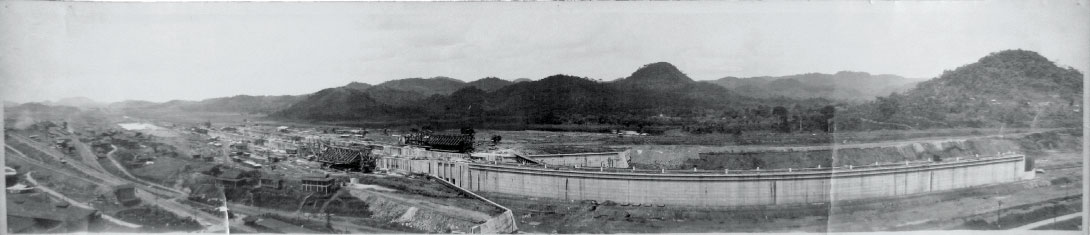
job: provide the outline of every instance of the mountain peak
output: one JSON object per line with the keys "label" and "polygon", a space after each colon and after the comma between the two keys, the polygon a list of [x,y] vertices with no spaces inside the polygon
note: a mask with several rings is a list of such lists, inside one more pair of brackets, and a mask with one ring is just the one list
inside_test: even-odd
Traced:
{"label": "mountain peak", "polygon": [[365,83],[355,82],[353,81],[343,87],[347,88],[359,90],[364,90],[368,88],[372,87],[372,85]]}
{"label": "mountain peak", "polygon": [[1012,50],[1005,50],[991,53],[988,55],[981,58],[978,62],[984,64],[994,64],[1009,63],[1013,62],[1018,63],[1043,63],[1054,64],[1043,56],[1036,52],[1027,50],[1017,49]]}
{"label": "mountain peak", "polygon": [[[1035,52],[1018,49],[995,52],[981,58],[975,63],[962,66],[954,70],[945,72],[937,78],[920,84],[925,87],[933,87],[941,85],[955,86],[969,94],[993,95],[1011,97],[1017,96],[1024,99],[1036,99],[1053,94],[1081,94],[1082,88],[1082,74],[1074,69],[1058,67],[1055,63]],[[1037,92],[1026,92],[1033,89]]]}
{"label": "mountain peak", "polygon": [[673,65],[667,62],[658,62],[645,65],[635,71],[632,75],[625,79],[629,81],[649,81],[672,82],[690,82],[694,81]]}

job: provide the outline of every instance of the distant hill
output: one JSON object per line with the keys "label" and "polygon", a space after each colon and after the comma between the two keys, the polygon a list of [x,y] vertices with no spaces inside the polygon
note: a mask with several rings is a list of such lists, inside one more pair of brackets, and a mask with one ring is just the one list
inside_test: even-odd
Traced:
{"label": "distant hill", "polygon": [[278,96],[260,96],[238,95],[236,96],[207,99],[199,101],[173,100],[165,102],[159,103],[144,101],[137,101],[129,100],[120,102],[110,103],[107,107],[114,110],[136,112],[143,110],[172,110],[194,112],[219,112],[242,113],[268,114],[285,108],[305,98],[307,96],[292,96],[288,95]]}
{"label": "distant hill", "polygon": [[68,97],[66,98],[62,98],[52,104],[55,105],[59,105],[75,107],[80,108],[99,108],[104,107],[108,104],[104,103],[98,102],[86,97]]}
{"label": "distant hill", "polygon": [[29,102],[4,108],[4,122],[5,128],[23,129],[39,121],[62,121],[69,117],[80,114],[80,109],[72,106],[52,105],[48,105],[43,103]]}
{"label": "distant hill", "polygon": [[387,81],[374,86],[375,87],[388,88],[396,90],[409,91],[415,92],[427,96],[439,94],[442,95],[448,95],[468,85],[463,81],[447,77],[434,77],[432,78],[411,78]]}
{"label": "distant hill", "polygon": [[[367,92],[344,87],[328,88],[312,94],[301,100],[273,114],[277,117],[303,119],[318,121],[335,121],[357,119],[363,116],[372,117],[378,119],[392,118],[403,111],[410,111],[414,108],[401,108],[381,103],[370,96]],[[378,87],[373,87],[368,90],[397,91]]]}
{"label": "distant hill", "polygon": [[188,111],[225,112],[266,113],[271,113],[285,108],[303,99],[303,96],[293,96],[289,95],[275,96],[260,96],[239,95],[231,97],[227,97],[208,99],[183,105],[179,108]]}
{"label": "distant hill", "polygon": [[1081,115],[1077,110],[1081,109],[1083,78],[1082,73],[1070,67],[1062,68],[1035,52],[1023,50],[1006,50],[988,55],[975,62],[944,73],[939,77],[917,84],[914,88],[903,93],[880,97],[875,101],[862,105],[838,118],[850,126],[867,127],[870,121],[895,124],[917,128],[951,127],[983,127],[1076,126],[1081,125]]}
{"label": "distant hill", "polygon": [[[363,95],[365,95],[379,104],[394,106],[398,106],[411,105],[418,101],[422,100],[428,97],[428,96],[419,92],[410,90],[404,90],[383,86],[376,86],[363,90]],[[441,94],[432,94],[436,96]]]}
{"label": "distant hill", "polygon": [[759,98],[783,97],[792,98],[824,98],[843,101],[856,102],[873,100],[877,97],[888,95],[893,92],[902,92],[911,88],[918,80],[910,79],[895,75],[873,75],[863,72],[855,72],[843,71],[835,74],[812,73],[777,77],[754,77],[748,78],[726,77],[711,82],[736,92],[740,95]]}
{"label": "distant hill", "polygon": [[514,82],[501,79],[494,77],[487,77],[469,83],[466,85],[475,87],[484,91],[494,91],[509,85],[514,84]]}
{"label": "distant hill", "polygon": [[635,71],[628,77],[615,81],[616,85],[636,88],[660,90],[665,89],[675,89],[693,83],[693,80],[682,72],[672,64],[664,62],[659,62],[645,65]]}
{"label": "distant hill", "polygon": [[[746,112],[760,112],[767,117],[769,107],[760,107],[754,99],[736,95],[722,87],[694,81],[671,64],[662,62],[643,66],[628,77],[614,82],[600,82],[587,78],[565,75],[553,75],[540,80],[514,83],[494,78],[486,78],[471,83],[447,95],[436,94],[422,98],[401,99],[410,101],[395,103],[376,98],[373,92],[386,86],[381,84],[361,92],[351,92],[343,90],[324,90],[272,116],[281,118],[328,121],[337,119],[382,122],[384,118],[397,117],[404,119],[425,118],[443,120],[462,120],[469,118],[499,120],[532,124],[617,124],[621,123],[636,124],[651,116],[703,118],[709,115],[729,115],[733,117],[744,117]],[[413,91],[405,91],[400,89],[422,90],[423,85],[406,86],[405,82],[422,84],[423,79],[404,79],[387,89],[411,95]],[[789,102],[772,100],[768,104],[785,104]]]}
{"label": "distant hill", "polygon": [[366,83],[352,82],[348,84],[344,86],[344,87],[352,89],[361,90],[365,90],[373,86],[371,85]]}
{"label": "distant hill", "polygon": [[605,82],[583,77],[559,74],[536,80],[520,79],[513,82],[495,78],[484,78],[469,83],[445,77],[400,79],[373,85],[357,83],[326,89],[305,96],[276,96],[264,97],[240,96],[194,101],[175,101],[160,103],[129,101],[111,104],[110,107],[149,108],[174,108],[182,110],[266,112],[273,118],[298,121],[349,123],[364,125],[427,125],[448,127],[525,128],[534,125],[553,125],[580,130],[602,131],[611,128],[658,132],[674,130],[691,133],[739,133],[754,131],[785,132],[851,130],[1026,126],[1073,126],[1080,116],[1075,110],[1081,105],[1082,73],[1071,68],[1061,68],[1035,52],[1015,50],[994,53],[928,81],[920,82],[894,75],[874,75],[862,72],[814,73],[779,77],[725,78],[714,81],[695,81],[675,66],[665,62],[651,63],[638,68],[627,77]]}
{"label": "distant hill", "polygon": [[154,107],[158,103],[148,101],[136,100],[126,100],[124,101],[116,102],[108,104],[107,107],[108,109],[117,110],[136,109],[140,109]]}

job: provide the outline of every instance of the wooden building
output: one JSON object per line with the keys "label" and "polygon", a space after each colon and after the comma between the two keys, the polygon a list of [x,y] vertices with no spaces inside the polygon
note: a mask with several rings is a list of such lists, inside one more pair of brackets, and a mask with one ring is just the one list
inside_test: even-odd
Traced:
{"label": "wooden building", "polygon": [[375,160],[371,153],[371,147],[349,147],[327,146],[319,153],[314,160],[321,163],[326,166],[333,168],[341,168],[366,172],[370,172],[374,170]]}
{"label": "wooden building", "polygon": [[336,184],[336,180],[327,176],[329,175],[311,175],[303,178],[301,180],[304,191],[315,192],[321,194],[329,194],[335,192],[338,188]]}

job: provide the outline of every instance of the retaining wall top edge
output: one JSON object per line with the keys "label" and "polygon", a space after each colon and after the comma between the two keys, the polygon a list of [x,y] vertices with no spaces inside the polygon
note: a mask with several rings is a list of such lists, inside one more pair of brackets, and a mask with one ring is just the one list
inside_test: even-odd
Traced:
{"label": "retaining wall top edge", "polygon": [[631,172],[612,172],[585,170],[547,169],[542,168],[513,165],[499,165],[476,163],[467,163],[470,167],[479,168],[502,169],[512,171],[526,171],[594,175],[627,176],[644,177],[648,176],[663,177],[718,177],[729,176],[734,177],[757,176],[765,177],[784,176],[830,175],[837,174],[846,174],[903,170],[921,168],[938,168],[953,167],[965,165],[971,165],[1021,160],[1022,156],[1003,157],[971,160],[965,160],[958,162],[951,162],[924,164],[920,164],[905,166],[904,165],[881,167],[871,167],[854,169],[838,168],[825,170],[809,169],[793,172],[774,170],[754,173],[750,170],[745,171],[745,173],[735,173],[725,174],[721,172],[717,173],[700,172],[698,173],[653,173]]}
{"label": "retaining wall top edge", "polygon": [[548,154],[530,155],[526,155],[526,157],[540,158],[561,157],[579,156],[586,155],[610,155],[624,153],[622,152],[595,152],[591,153],[582,153],[560,154]]}

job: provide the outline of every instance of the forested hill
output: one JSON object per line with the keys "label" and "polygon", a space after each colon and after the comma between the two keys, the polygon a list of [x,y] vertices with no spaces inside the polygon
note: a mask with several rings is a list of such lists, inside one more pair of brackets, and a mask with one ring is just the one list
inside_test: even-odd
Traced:
{"label": "forested hill", "polygon": [[[272,115],[277,118],[318,121],[338,121],[353,120],[370,123],[409,120],[425,120],[429,122],[450,122],[459,125],[506,125],[551,124],[655,126],[667,125],[678,127],[690,122],[720,123],[715,129],[726,130],[727,126],[721,123],[738,122],[757,130],[771,124],[773,107],[793,105],[790,109],[797,114],[817,113],[819,109],[832,103],[822,99],[755,99],[738,95],[725,88],[704,82],[694,81],[671,64],[660,62],[643,66],[627,77],[613,82],[599,82],[588,78],[566,75],[554,75],[535,81],[510,83],[491,91],[481,86],[466,86],[448,95],[436,94],[407,103],[395,104],[373,98],[370,92],[358,92],[335,88],[316,93],[307,99]],[[374,90],[377,86],[365,90]]]}
{"label": "forested hill", "polygon": [[1063,68],[1035,52],[1022,50],[1008,50],[990,54],[975,62],[944,73],[939,77],[920,83],[914,88],[902,94],[893,94],[855,108],[837,117],[837,121],[842,123],[845,128],[862,129],[880,128],[873,125],[876,121],[904,128],[975,127],[1077,126],[1081,119],[1081,104],[1083,81],[1083,73],[1069,67]]}
{"label": "forested hill", "polygon": [[741,95],[759,98],[783,97],[794,98],[826,98],[840,101],[857,102],[871,101],[880,96],[884,96],[894,92],[902,92],[911,88],[921,80],[905,78],[900,76],[887,74],[877,75],[861,72],[842,71],[834,74],[811,73],[778,77],[754,77],[748,78],[726,77],[711,82],[737,92]]}

